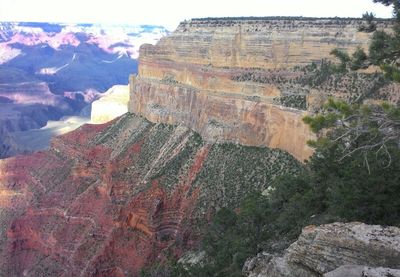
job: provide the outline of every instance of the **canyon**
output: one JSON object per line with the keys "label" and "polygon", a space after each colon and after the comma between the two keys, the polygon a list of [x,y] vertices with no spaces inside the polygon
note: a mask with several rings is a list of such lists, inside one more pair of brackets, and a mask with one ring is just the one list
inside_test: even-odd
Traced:
{"label": "canyon", "polygon": [[[37,149],[39,144],[30,145],[29,140],[23,140],[25,144],[20,142],[19,136],[28,137],[46,125],[48,121],[57,121],[62,125],[64,116],[78,116],[90,118],[90,103],[112,86],[118,84],[127,84],[129,74],[137,73],[137,61],[139,46],[143,43],[154,43],[162,36],[169,32],[161,26],[151,26],[44,23],[26,22],[0,22],[0,158],[31,152]],[[48,143],[41,143],[39,150],[48,147]],[[44,132],[51,135],[48,127]]]}
{"label": "canyon", "polygon": [[[0,152],[5,156],[13,156],[17,154],[30,153],[35,151],[47,149],[52,138],[72,131],[84,124],[89,123],[98,124],[105,123],[128,112],[129,92],[128,85],[115,85],[106,92],[102,94],[100,98],[92,102],[90,112],[90,117],[80,115],[76,116],[64,116],[57,120],[52,120],[52,114],[58,109],[45,109],[42,111],[38,108],[34,109],[30,109],[28,114],[23,114],[24,109],[19,109],[14,106],[10,107],[7,103],[0,104],[0,114],[5,114],[4,119],[0,121],[0,126],[7,126],[12,132],[5,130],[2,135],[3,143]],[[38,93],[32,87],[35,88],[34,84],[25,84],[30,86],[34,93],[32,93],[32,100],[45,103],[53,102],[60,109],[64,109],[59,112],[60,117],[68,106],[61,97],[51,94],[46,85],[42,84],[46,89],[46,94],[42,95]],[[38,120],[37,125],[28,125],[33,120]],[[48,123],[42,128],[41,125],[47,122]],[[27,101],[25,96],[23,101]],[[10,116],[15,112],[15,116]]]}
{"label": "canyon", "polygon": [[[0,161],[0,276],[138,276],[142,268],[180,258],[184,253],[199,246],[204,230],[216,212],[225,206],[234,210],[245,197],[255,191],[267,194],[272,183],[282,174],[297,175],[313,151],[306,142],[316,137],[302,120],[304,116],[317,110],[330,95],[356,103],[387,100],[396,104],[399,100],[399,86],[384,79],[379,73],[369,72],[348,73],[340,75],[328,74],[324,71],[332,58],[329,51],[337,47],[350,52],[368,45],[371,35],[356,31],[363,22],[359,19],[281,18],[212,18],[190,20],[181,23],[175,32],[163,38],[155,45],[144,44],[140,49],[138,75],[129,77],[129,103],[126,107],[126,95],[111,90],[105,99],[94,103],[93,121],[100,124],[86,124],[73,131],[51,139],[50,149]],[[357,223],[346,225],[339,223],[322,227],[309,226],[289,249],[289,255],[259,257],[248,266],[248,273],[255,275],[267,271],[281,272],[275,266],[279,261],[290,270],[293,263],[299,266],[300,277],[311,271],[301,271],[307,266],[317,277],[350,263],[343,260],[349,252],[346,247],[351,245],[352,265],[363,266],[370,261],[374,267],[399,267],[398,260],[386,262],[372,259],[379,255],[398,258],[399,229],[394,227],[367,226]],[[374,257],[359,257],[358,246],[368,249],[368,242],[375,242]],[[391,28],[390,20],[379,20],[378,29]],[[125,109],[129,111],[108,122],[102,123]],[[368,238],[353,234],[362,229]]]}

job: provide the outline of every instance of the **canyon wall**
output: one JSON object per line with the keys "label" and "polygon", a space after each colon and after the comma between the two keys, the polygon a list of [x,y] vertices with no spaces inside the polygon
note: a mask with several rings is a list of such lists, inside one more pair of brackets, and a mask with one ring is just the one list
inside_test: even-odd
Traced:
{"label": "canyon wall", "polygon": [[[313,151],[305,143],[314,136],[302,120],[307,110],[288,107],[277,101],[285,92],[281,80],[287,78],[295,79],[303,73],[293,69],[330,58],[331,49],[338,48],[351,52],[358,47],[366,48],[372,35],[356,31],[363,21],[357,19],[269,18],[253,18],[227,19],[195,19],[181,23],[175,32],[159,41],[155,46],[147,44],[140,49],[138,77],[131,77],[130,87],[131,91],[130,111],[144,116],[153,122],[182,123],[199,132],[208,141],[233,141],[246,145],[265,146],[284,149],[300,160],[308,158]],[[379,21],[377,25],[380,30],[390,27],[390,21]],[[289,94],[302,93],[303,86],[289,88]],[[250,77],[255,73],[265,75],[264,82]],[[271,74],[276,82],[272,82]]]}
{"label": "canyon wall", "polygon": [[[182,23],[174,34],[161,40],[157,46],[144,45],[142,49],[139,76],[130,78],[130,110],[136,114],[128,113],[108,123],[82,126],[76,130],[53,139],[50,149],[25,156],[19,156],[0,161],[0,276],[138,276],[139,271],[145,267],[180,257],[183,253],[197,246],[211,218],[222,207],[235,208],[252,191],[266,191],[277,177],[284,174],[295,175],[301,170],[301,164],[284,150],[270,149],[265,146],[287,150],[299,160],[307,158],[311,152],[304,142],[313,136],[301,119],[313,103],[318,102],[318,93],[344,94],[351,79],[343,79],[343,87],[331,87],[329,78],[315,86],[307,85],[304,80],[316,82],[315,71],[306,74],[294,66],[307,67],[308,62],[328,57],[329,49],[339,46],[349,50],[368,44],[369,35],[356,33],[357,27],[362,22],[355,20],[333,19],[326,20],[316,19],[287,20],[282,19],[223,19],[195,20]],[[330,239],[332,227],[323,227],[303,233],[303,238],[292,248],[291,262],[306,257],[305,266],[323,264],[329,270],[341,265],[340,261],[325,261],[323,254],[336,251],[329,245],[320,252],[320,245],[339,243],[341,253],[347,253],[347,240]],[[364,90],[371,84],[367,91],[376,91],[374,83],[361,78],[358,84]],[[380,244],[389,252],[398,240],[392,239],[393,243]],[[379,266],[398,267],[398,263],[373,264]],[[327,234],[320,240],[313,239],[315,234]],[[394,87],[385,87],[384,92],[396,92]],[[394,232],[384,233],[386,238],[398,233],[397,228]],[[305,244],[310,244],[312,252],[305,253]],[[282,58],[292,50],[297,52],[286,59]],[[304,33],[303,43],[297,42],[301,37],[298,33]],[[384,21],[378,24],[378,28],[386,28]],[[292,103],[288,95],[298,99]],[[255,145],[264,147],[243,146],[239,144]],[[351,246],[359,247],[358,241]],[[307,89],[313,93],[302,93]]]}

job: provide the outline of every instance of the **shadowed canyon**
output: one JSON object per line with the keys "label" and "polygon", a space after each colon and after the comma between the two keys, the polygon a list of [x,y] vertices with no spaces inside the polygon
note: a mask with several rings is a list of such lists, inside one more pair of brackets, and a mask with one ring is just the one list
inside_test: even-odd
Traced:
{"label": "shadowed canyon", "polygon": [[[92,24],[72,24],[50,23],[20,22],[0,22],[0,158],[47,148],[49,139],[58,133],[51,133],[47,127],[43,130],[38,130],[46,125],[48,121],[58,121],[58,125],[71,126],[65,117],[76,116],[81,117],[75,122],[88,122],[90,115],[90,104],[113,85],[127,84],[129,74],[137,73],[137,60],[139,47],[143,42],[154,43],[168,32],[163,27],[155,26],[108,25]],[[29,139],[19,140],[21,136],[34,140],[37,133],[48,143],[29,143]]]}

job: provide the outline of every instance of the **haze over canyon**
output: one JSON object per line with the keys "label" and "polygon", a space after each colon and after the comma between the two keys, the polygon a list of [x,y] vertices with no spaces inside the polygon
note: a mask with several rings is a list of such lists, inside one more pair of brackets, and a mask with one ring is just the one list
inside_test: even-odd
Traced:
{"label": "haze over canyon", "polygon": [[[27,132],[45,126],[49,120],[58,121],[66,116],[80,116],[80,118],[66,118],[66,122],[60,121],[56,130],[61,130],[65,127],[72,129],[89,120],[90,114],[90,104],[113,85],[127,84],[128,75],[137,72],[137,59],[139,46],[144,42],[153,43],[168,32],[164,28],[157,26],[102,25],[86,24],[12,23],[2,22],[0,28],[0,158],[48,147],[50,138],[57,133],[52,134],[52,125],[41,131]],[[33,139],[39,135],[41,143],[28,143]]]}

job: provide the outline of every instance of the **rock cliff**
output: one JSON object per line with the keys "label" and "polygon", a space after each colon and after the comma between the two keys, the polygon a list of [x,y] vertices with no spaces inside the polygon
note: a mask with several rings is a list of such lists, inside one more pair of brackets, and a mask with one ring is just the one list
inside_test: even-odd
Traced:
{"label": "rock cliff", "polygon": [[264,148],[246,147],[233,144],[211,144],[204,142],[198,134],[181,125],[154,124],[138,116],[127,114],[106,124],[85,125],[72,132],[53,139],[50,150],[26,156],[20,156],[0,161],[0,276],[136,276],[141,268],[156,261],[162,262],[168,257],[179,257],[181,253],[197,244],[202,228],[206,226],[213,212],[223,206],[235,207],[242,198],[253,190],[264,190],[279,175],[286,172],[293,174],[299,169],[299,162],[283,151]]}
{"label": "rock cliff", "polygon": [[293,277],[324,276],[330,277],[339,276],[397,276],[400,272],[400,229],[395,227],[385,227],[377,225],[368,225],[356,222],[354,223],[336,223],[319,226],[309,226],[304,228],[302,233],[296,242],[289,247],[283,257],[275,257],[266,253],[262,254],[255,258],[248,260],[243,269],[252,277],[285,277],[289,276]]}
{"label": "rock cliff", "polygon": [[97,124],[101,123],[105,123],[128,112],[129,92],[128,86],[122,85],[116,85],[111,88],[96,101],[92,102],[91,113],[91,123]]}
{"label": "rock cliff", "polygon": [[[175,32],[163,38],[155,45],[143,45],[140,50],[138,78],[131,77],[131,92],[130,111],[144,116],[153,122],[182,123],[200,133],[208,141],[232,141],[247,145],[264,146],[286,150],[300,160],[307,159],[312,152],[305,142],[314,136],[302,121],[309,103],[316,102],[314,95],[329,88],[323,81],[316,89],[303,81],[317,79],[298,69],[323,59],[331,59],[330,51],[337,47],[350,52],[359,47],[367,47],[371,34],[357,32],[362,21],[354,19],[270,18],[230,19],[217,19],[195,19],[181,23]],[[296,105],[285,105],[286,95],[298,97],[295,102],[304,102],[304,109]],[[390,21],[378,21],[378,28],[383,29],[390,27]],[[341,88],[331,88],[330,94],[337,93]]]}

